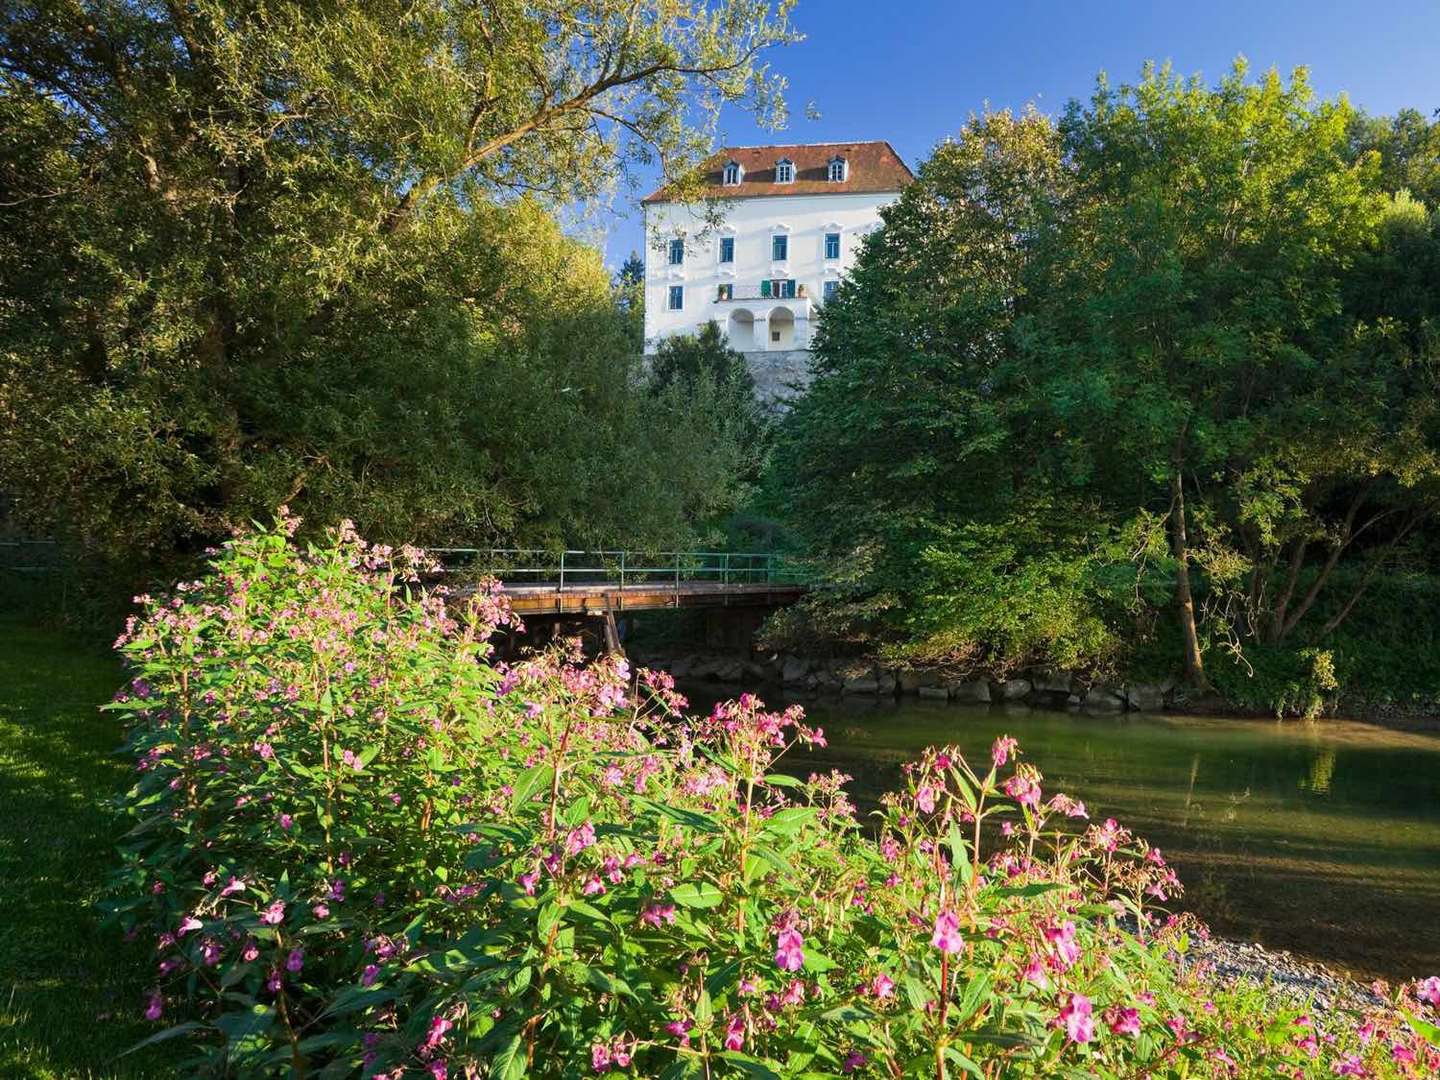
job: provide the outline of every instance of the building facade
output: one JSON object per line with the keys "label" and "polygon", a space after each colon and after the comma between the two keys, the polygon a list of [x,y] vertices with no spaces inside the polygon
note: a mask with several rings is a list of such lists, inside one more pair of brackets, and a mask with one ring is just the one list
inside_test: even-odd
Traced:
{"label": "building facade", "polygon": [[772,400],[805,377],[812,321],[852,265],[862,239],[880,224],[879,210],[896,199],[913,177],[896,152],[884,141],[725,148],[704,166],[703,200],[723,200],[723,225],[709,229],[703,207],[673,199],[664,187],[643,200],[648,243],[645,283],[645,342],[650,353],[668,336],[695,333],[714,320],[733,348],[746,354],[761,395]]}

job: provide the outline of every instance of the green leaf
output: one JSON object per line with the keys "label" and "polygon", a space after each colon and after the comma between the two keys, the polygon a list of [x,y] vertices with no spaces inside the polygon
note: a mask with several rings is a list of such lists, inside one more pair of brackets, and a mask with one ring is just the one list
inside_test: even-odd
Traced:
{"label": "green leaf", "polygon": [[792,836],[808,822],[814,819],[818,812],[817,808],[812,806],[788,807],[777,812],[765,821],[760,835]]}
{"label": "green leaf", "polygon": [[190,1021],[170,1027],[148,1037],[125,1050],[119,1056],[123,1057],[150,1045],[171,1039],[195,1030],[207,1029],[208,1025],[193,1021]]}
{"label": "green leaf", "polygon": [[803,782],[796,778],[785,774],[769,774],[763,778],[765,783],[774,786],[782,787],[799,788],[804,786]]}
{"label": "green leaf", "polygon": [[719,888],[709,882],[687,882],[670,890],[669,895],[676,903],[689,908],[706,909],[718,906],[724,900],[724,895]]}
{"label": "green leaf", "polygon": [[490,1076],[495,1080],[522,1080],[527,1070],[527,1057],[522,1033],[516,1031],[494,1056],[491,1061]]}
{"label": "green leaf", "polygon": [[550,783],[554,771],[549,764],[540,764],[527,769],[518,777],[513,786],[513,795],[511,805],[513,811],[517,811],[545,784]]}
{"label": "green leaf", "polygon": [[735,1051],[725,1051],[719,1056],[733,1064],[746,1075],[764,1080],[781,1080],[780,1075],[762,1061]]}

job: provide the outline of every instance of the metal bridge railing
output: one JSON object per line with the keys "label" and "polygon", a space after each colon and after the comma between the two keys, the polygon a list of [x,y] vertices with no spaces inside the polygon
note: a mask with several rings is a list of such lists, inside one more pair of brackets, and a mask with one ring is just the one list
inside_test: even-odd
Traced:
{"label": "metal bridge railing", "polygon": [[591,585],[614,584],[619,587],[669,584],[678,589],[683,583],[711,583],[719,585],[798,585],[810,582],[805,567],[779,554],[760,552],[637,552],[616,550],[432,548],[427,550],[439,559],[448,573],[492,576],[508,585],[554,588],[559,591]]}

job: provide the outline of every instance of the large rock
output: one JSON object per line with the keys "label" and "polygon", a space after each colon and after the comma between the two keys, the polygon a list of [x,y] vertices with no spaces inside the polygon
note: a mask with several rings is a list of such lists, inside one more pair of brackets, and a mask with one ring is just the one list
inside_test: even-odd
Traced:
{"label": "large rock", "polygon": [[843,681],[839,675],[828,667],[821,667],[815,672],[813,677],[819,690],[836,691],[842,687]]}
{"label": "large rock", "polygon": [[1062,694],[1068,697],[1072,692],[1072,677],[1069,672],[1052,670],[1038,672],[1033,680],[1033,688],[1036,692],[1055,694]]}
{"label": "large rock", "polygon": [[1086,694],[1084,700],[1084,706],[1087,710],[1102,711],[1115,711],[1124,710],[1126,703],[1126,698],[1120,693],[1106,685],[1098,685],[1091,688]]}
{"label": "large rock", "polygon": [[939,674],[933,671],[902,669],[897,672],[897,681],[900,692],[905,693],[915,693],[922,688],[939,686],[941,681]]}
{"label": "large rock", "polygon": [[1157,711],[1164,708],[1168,689],[1164,684],[1150,683],[1133,684],[1127,689],[1126,696],[1129,706],[1133,709],[1140,711]]}
{"label": "large rock", "polygon": [[1010,679],[999,683],[999,697],[1004,701],[1016,701],[1021,700],[1029,696],[1033,689],[1030,681],[1025,679]]}
{"label": "large rock", "polygon": [[781,678],[783,683],[787,685],[802,685],[810,670],[810,664],[807,659],[793,655],[785,657],[781,670]]}
{"label": "large rock", "polygon": [[942,686],[938,686],[924,685],[917,688],[918,696],[923,699],[943,701],[948,701],[950,696],[949,690]]}
{"label": "large rock", "polygon": [[989,703],[991,699],[989,683],[981,680],[951,683],[949,688],[951,699],[958,702],[973,703]]}
{"label": "large rock", "polygon": [[866,694],[873,695],[878,692],[878,683],[873,677],[856,677],[845,679],[842,688],[844,694]]}
{"label": "large rock", "polygon": [[897,679],[893,672],[881,670],[876,672],[875,679],[877,686],[877,693],[882,696],[894,697],[897,689]]}
{"label": "large rock", "polygon": [[714,677],[720,681],[729,683],[741,681],[746,673],[745,665],[741,660],[734,658],[722,658],[717,659],[713,666]]}

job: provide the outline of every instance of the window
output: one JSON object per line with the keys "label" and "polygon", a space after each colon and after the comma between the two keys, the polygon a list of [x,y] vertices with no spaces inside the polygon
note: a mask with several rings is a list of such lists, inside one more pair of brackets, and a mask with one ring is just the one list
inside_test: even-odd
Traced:
{"label": "window", "polygon": [[717,291],[717,300],[725,301],[733,299],[733,284],[728,283],[718,284]]}
{"label": "window", "polygon": [[823,282],[822,291],[823,300],[829,301],[837,291],[839,282],[835,280],[827,280]]}
{"label": "window", "polygon": [[734,263],[735,241],[735,237],[723,237],[720,239],[719,260],[722,263]]}
{"label": "window", "polygon": [[735,186],[741,183],[743,176],[743,168],[738,162],[731,160],[725,165],[723,170],[722,181],[725,186]]}
{"label": "window", "polygon": [[841,254],[841,234],[837,232],[825,233],[824,248],[824,258],[831,260],[839,259]]}
{"label": "window", "polygon": [[848,178],[848,164],[845,158],[837,156],[831,159],[828,166],[828,181],[837,183],[843,182]]}
{"label": "window", "polygon": [[775,261],[784,261],[788,259],[788,236],[781,234],[772,237],[772,259]]}
{"label": "window", "polygon": [[794,163],[788,159],[781,159],[776,163],[775,172],[775,182],[783,184],[793,183],[794,179]]}
{"label": "window", "polygon": [[679,265],[683,264],[684,258],[684,243],[683,239],[677,238],[671,240],[669,244],[669,265]]}
{"label": "window", "polygon": [[792,279],[761,279],[761,297],[766,298],[796,298],[796,282]]}
{"label": "window", "polygon": [[668,298],[668,309],[674,311],[683,310],[683,286],[675,285],[669,287]]}

